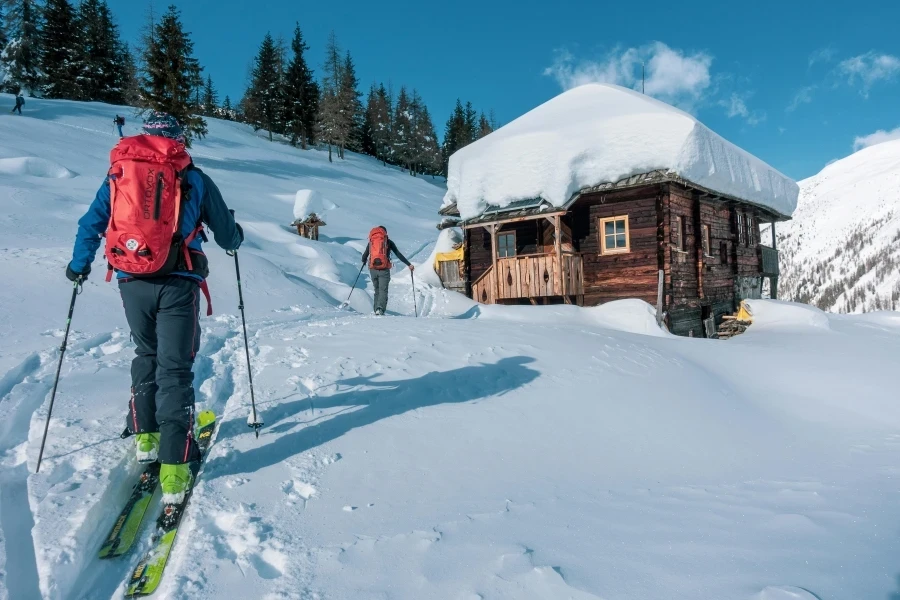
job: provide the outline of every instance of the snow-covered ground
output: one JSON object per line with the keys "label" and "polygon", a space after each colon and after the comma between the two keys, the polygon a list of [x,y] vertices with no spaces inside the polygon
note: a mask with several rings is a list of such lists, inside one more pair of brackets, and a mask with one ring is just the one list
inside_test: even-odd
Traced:
{"label": "snow-covered ground", "polygon": [[[196,370],[198,401],[221,414],[221,425],[158,596],[162,598],[371,599],[704,599],[729,600],[889,599],[900,593],[898,564],[900,424],[893,367],[900,348],[900,316],[884,313],[847,318],[788,303],[754,302],[755,324],[746,334],[727,342],[675,338],[655,328],[650,307],[633,300],[594,308],[481,306],[425,283],[443,188],[359,156],[330,165],[324,153],[271,144],[241,125],[212,121],[209,136],[192,153],[218,183],[249,235],[241,254],[257,397],[266,425],[257,441],[246,425],[249,397],[231,259],[211,248],[215,316],[203,319],[204,335]],[[135,470],[130,444],[120,440],[132,349],[114,288],[102,281],[102,261],[80,295],[42,471],[33,475],[70,287],[63,275],[76,225],[106,169],[115,106],[29,100],[23,117],[0,117],[0,304],[0,591],[0,599],[117,598],[138,552],[114,562],[94,558]],[[406,270],[394,274],[389,318],[370,317],[370,293],[354,291],[350,309],[339,309],[358,271],[365,234],[375,224],[384,224],[403,251],[421,265],[414,298],[421,318],[413,318],[413,291]],[[298,190],[314,190],[325,213],[319,243],[301,239],[289,230]]]}
{"label": "snow-covered ground", "polygon": [[786,297],[815,304],[825,310],[855,313],[884,309],[900,310],[900,189],[900,140],[893,140],[869,147],[827,166],[817,175],[801,182],[800,202],[792,221],[776,226],[782,257],[782,287]]}

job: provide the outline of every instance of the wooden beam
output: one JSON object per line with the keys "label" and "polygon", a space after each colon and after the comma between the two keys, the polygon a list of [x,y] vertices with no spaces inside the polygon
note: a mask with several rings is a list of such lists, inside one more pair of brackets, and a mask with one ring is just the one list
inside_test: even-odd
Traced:
{"label": "wooden beam", "polygon": [[562,263],[561,242],[561,237],[562,233],[560,223],[561,217],[557,215],[553,217],[553,222],[555,230],[554,247],[557,267],[554,274],[555,278],[559,285],[558,289],[561,294],[565,296],[566,292],[564,289],[565,280],[564,267]]}
{"label": "wooden beam", "polygon": [[497,244],[498,242],[496,233],[498,229],[498,225],[491,223],[487,228],[491,236],[492,270],[494,283],[493,287],[495,298],[495,303],[501,296],[500,292],[499,279],[500,281],[498,266]]}
{"label": "wooden beam", "polygon": [[566,214],[566,211],[555,211],[557,212],[544,213],[514,218],[493,220],[489,221],[463,225],[464,230],[477,227],[486,227],[489,225],[497,225],[501,226],[507,224],[532,220],[549,218],[555,215],[562,215]]}
{"label": "wooden beam", "polygon": [[703,280],[704,253],[703,248],[700,197],[698,196],[693,199],[692,205],[692,209],[694,225],[695,251],[697,266],[697,273],[698,295],[701,300],[705,298]]}
{"label": "wooden beam", "polygon": [[775,221],[772,221],[771,226],[772,247],[773,249],[777,249],[776,237],[775,225]]}

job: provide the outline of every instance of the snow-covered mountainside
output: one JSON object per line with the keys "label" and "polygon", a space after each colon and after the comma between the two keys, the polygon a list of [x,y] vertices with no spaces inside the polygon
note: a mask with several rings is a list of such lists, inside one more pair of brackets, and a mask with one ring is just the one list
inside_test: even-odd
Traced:
{"label": "snow-covered mountainside", "polygon": [[[269,143],[244,126],[211,120],[210,136],[192,149],[197,163],[217,181],[248,235],[241,257],[257,403],[266,426],[257,440],[247,425],[249,393],[231,258],[210,247],[215,315],[206,319],[195,379],[199,405],[217,411],[222,420],[157,597],[169,599],[618,599],[855,600],[898,595],[896,478],[900,449],[893,365],[900,349],[900,318],[893,314],[830,315],[799,304],[753,302],[755,323],[746,334],[727,342],[673,337],[656,327],[650,306],[629,300],[594,308],[481,306],[427,283],[442,187],[356,155],[329,165],[326,154]],[[0,600],[121,598],[124,578],[148,546],[149,522],[134,553],[102,562],[95,556],[137,472],[130,442],[121,440],[132,350],[115,286],[104,282],[100,258],[78,301],[41,473],[34,473],[71,287],[63,275],[78,219],[106,172],[116,106],[29,100],[23,117],[0,116],[0,540]],[[340,307],[356,277],[367,231],[379,223],[417,264],[415,290],[406,270],[395,271],[388,317],[373,318],[367,272],[346,309]],[[296,236],[288,224],[312,205],[327,224],[316,243]]]}
{"label": "snow-covered mountainside", "polygon": [[785,298],[812,304],[829,311],[855,313],[877,310],[897,310],[900,306],[900,179],[900,141],[895,140],[869,147],[827,166],[817,175],[801,182],[801,192],[798,208],[791,221],[776,227],[782,262],[781,295]]}

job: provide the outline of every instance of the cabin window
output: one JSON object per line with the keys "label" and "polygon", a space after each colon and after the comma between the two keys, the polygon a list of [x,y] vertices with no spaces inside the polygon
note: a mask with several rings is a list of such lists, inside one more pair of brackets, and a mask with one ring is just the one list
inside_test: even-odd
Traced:
{"label": "cabin window", "polygon": [[751,215],[746,216],[747,226],[747,235],[748,245],[752,246],[756,244],[757,234],[758,230],[756,226],[755,218]]}
{"label": "cabin window", "polygon": [[685,251],[685,238],[684,217],[680,216],[676,216],[674,221],[672,234],[677,250],[683,252]]}
{"label": "cabin window", "polygon": [[516,240],[514,231],[507,233],[502,233],[498,234],[498,257],[503,258],[516,256]]}
{"label": "cabin window", "polygon": [[626,253],[630,251],[629,226],[628,215],[600,219],[601,249],[601,254]]}
{"label": "cabin window", "polygon": [[711,245],[710,226],[706,224],[702,224],[701,229],[702,243],[704,256],[709,257],[711,256]]}
{"label": "cabin window", "polygon": [[746,239],[745,220],[743,213],[737,213],[737,219],[738,241],[739,245],[746,245],[747,243]]}

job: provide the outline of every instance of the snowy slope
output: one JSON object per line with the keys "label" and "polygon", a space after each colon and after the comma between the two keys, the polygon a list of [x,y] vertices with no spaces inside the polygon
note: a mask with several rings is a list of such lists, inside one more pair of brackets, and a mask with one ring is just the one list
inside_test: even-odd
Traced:
{"label": "snowy slope", "polygon": [[[242,126],[212,121],[210,138],[193,149],[197,162],[217,180],[249,233],[242,254],[257,397],[266,425],[258,441],[246,426],[249,398],[230,259],[211,249],[216,316],[206,319],[196,370],[198,402],[222,415],[222,423],[158,598],[370,599],[681,599],[791,600],[883,598],[898,592],[896,486],[900,422],[891,367],[900,348],[900,319],[888,313],[847,318],[787,303],[755,302],[756,325],[730,343],[676,338],[654,328],[651,307],[633,300],[597,307],[484,307],[416,280],[416,320],[406,271],[396,272],[388,318],[371,318],[368,292],[354,292],[351,311],[338,309],[357,273],[363,238],[372,224],[385,224],[402,249],[428,263],[442,188],[357,156],[330,166],[323,153],[268,144]],[[103,563],[93,558],[134,473],[128,442],[119,441],[132,351],[114,289],[94,275],[80,296],[42,472],[33,473],[70,288],[62,275],[77,219],[105,170],[115,107],[29,100],[24,118],[0,117],[0,155],[18,166],[1,175],[0,355],[0,598],[101,599],[122,597],[121,581],[138,556]],[[313,190],[331,204],[319,244],[300,239],[287,228],[300,189]]]}
{"label": "snowy slope", "polygon": [[817,175],[801,182],[801,194],[798,208],[791,221],[776,227],[782,258],[782,297],[815,304],[825,310],[840,312],[861,312],[882,309],[896,310],[900,305],[900,178],[900,141],[889,141],[865,149],[827,166]]}
{"label": "snowy slope", "polygon": [[445,204],[456,202],[463,218],[476,217],[488,205],[505,206],[516,200],[541,197],[555,206],[561,206],[580,190],[604,183],[614,183],[630,176],[663,170],[711,190],[769,207],[782,215],[790,215],[796,206],[798,189],[794,182],[767,164],[720,137],[690,115],[665,103],[628,89],[610,84],[588,84],[567,91],[541,105],[489,135],[458,151],[450,159]]}

